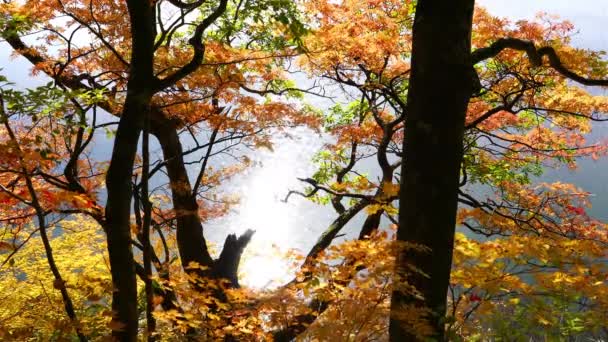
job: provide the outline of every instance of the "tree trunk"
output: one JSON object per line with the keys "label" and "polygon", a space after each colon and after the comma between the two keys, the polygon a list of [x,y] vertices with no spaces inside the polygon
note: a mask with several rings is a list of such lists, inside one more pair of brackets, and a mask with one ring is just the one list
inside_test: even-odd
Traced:
{"label": "tree trunk", "polygon": [[198,213],[198,205],[187,172],[183,158],[183,151],[175,125],[171,120],[165,118],[163,113],[153,108],[152,113],[151,131],[158,139],[163,152],[163,158],[167,161],[166,168],[172,195],[172,201],[176,216],[176,232],[178,248],[183,269],[186,269],[191,262],[195,262],[202,266],[209,267],[206,271],[198,272],[200,276],[228,279],[232,287],[239,287],[238,280],[238,269],[243,251],[251,239],[254,232],[250,230],[238,237],[232,234],[227,237],[222,251],[219,258],[214,261],[209,253],[204,234],[203,226]]}
{"label": "tree trunk", "polygon": [[410,274],[407,280],[424,295],[424,301],[397,291],[393,293],[391,308],[390,341],[416,341],[415,335],[397,319],[399,311],[404,305],[425,306],[434,312],[428,317],[435,330],[434,340],[443,341],[447,293],[450,276],[456,219],[458,183],[463,151],[464,120],[469,99],[478,82],[470,57],[470,43],[474,0],[418,0],[413,31],[412,69],[408,97],[403,150],[405,163],[402,164],[398,240],[411,242],[431,248],[431,252],[420,252],[404,251],[398,257],[396,272],[406,272],[408,264],[412,264],[428,275]]}
{"label": "tree trunk", "polygon": [[213,261],[208,251],[205,239],[203,235],[203,227],[198,212],[198,205],[195,197],[192,193],[192,189],[183,158],[183,151],[175,125],[168,120],[163,118],[163,113],[153,113],[154,119],[152,123],[152,132],[158,139],[163,152],[163,157],[167,162],[166,168],[171,190],[173,206],[175,211],[177,224],[176,234],[179,253],[184,270],[191,262],[195,262],[202,266],[212,267]]}
{"label": "tree trunk", "polygon": [[113,295],[112,308],[114,312],[113,320],[115,321],[113,336],[122,341],[136,341],[138,323],[137,302],[137,289],[133,256],[131,245],[130,216],[131,190],[131,175],[141,127],[140,113],[146,112],[146,106],[143,100],[127,98],[126,105],[117,130],[110,167],[107,174],[106,181],[108,196],[106,207],[106,222],[107,244],[114,291]]}
{"label": "tree trunk", "polygon": [[108,196],[106,207],[106,224],[107,242],[114,290],[112,303],[113,317],[113,337],[120,341],[136,341],[138,329],[137,294],[136,274],[131,245],[130,216],[131,202],[131,179],[138,141],[143,125],[144,114],[149,112],[153,91],[150,86],[153,82],[153,45],[155,37],[155,22],[154,3],[145,1],[131,0],[128,4],[131,26],[132,46],[131,65],[127,89],[127,95],[115,138],[110,164],[106,178],[106,184]]}

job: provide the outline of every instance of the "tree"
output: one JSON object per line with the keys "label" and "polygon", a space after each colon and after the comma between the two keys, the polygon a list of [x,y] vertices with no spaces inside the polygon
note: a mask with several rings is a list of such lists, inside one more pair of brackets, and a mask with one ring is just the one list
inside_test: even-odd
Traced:
{"label": "tree", "polygon": [[[413,285],[421,291],[423,299],[404,297],[398,290],[393,293],[391,307],[396,316],[401,305],[424,305],[432,311],[430,319],[437,332],[434,336],[437,340],[443,340],[444,313],[446,309],[446,298],[452,264],[460,172],[460,166],[462,162],[465,119],[469,99],[480,87],[470,54],[470,46],[474,1],[423,1],[417,2],[412,35],[412,66],[408,92],[403,149],[403,157],[407,162],[400,167],[402,175],[400,196],[398,240],[417,243],[430,248],[430,253],[401,254],[397,263],[397,273],[405,272],[406,265],[411,262],[425,274],[414,278]],[[406,333],[397,319],[392,319],[390,330],[391,341],[416,340]]]}
{"label": "tree", "polygon": [[[471,35],[474,5],[474,1],[449,2],[421,0],[417,4],[412,40],[412,67],[408,99],[403,158],[407,161],[402,167],[398,240],[409,241],[427,246],[431,249],[432,258],[425,254],[401,255],[397,267],[404,267],[408,258],[426,274],[415,278],[414,284],[423,294],[423,303],[433,311],[431,321],[436,330],[435,338],[443,340],[445,320],[446,294],[449,286],[452,263],[460,171],[463,155],[463,143],[467,105],[470,99],[481,87],[474,65],[508,48],[526,51],[532,66],[540,67],[546,54],[551,66],[563,76],[588,85],[607,85],[607,81],[589,80],[565,68],[552,47],[537,49],[532,42],[509,38],[499,39],[490,46],[476,51],[471,55]],[[391,341],[410,340],[396,320],[391,321]],[[406,299],[396,290],[392,300],[393,311],[397,312],[402,303],[420,302],[415,298]]]}
{"label": "tree", "polygon": [[[312,120],[295,107],[277,102],[262,103],[239,92],[242,87],[255,94],[278,92],[272,85],[281,83],[275,68],[264,61],[271,55],[263,49],[284,50],[284,55],[289,56],[291,47],[257,29],[242,37],[239,31],[251,17],[258,23],[271,17],[277,25],[289,26],[294,41],[302,29],[294,15],[293,7],[285,2],[274,2],[268,6],[265,2],[231,3],[222,0],[215,8],[204,2],[184,3],[179,1],[135,2],[108,4],[101,2],[51,1],[8,5],[3,10],[3,38],[15,49],[53,79],[59,86],[79,90],[112,88],[108,98],[96,105],[120,117],[114,143],[114,149],[106,177],[107,195],[105,217],[101,221],[108,238],[108,249],[115,290],[113,302],[115,336],[122,340],[134,340],[137,333],[137,309],[136,266],[133,262],[131,230],[132,175],[139,137],[147,122],[163,148],[164,160],[148,173],[148,177],[166,166],[171,185],[180,257],[185,268],[193,262],[206,268],[201,275],[231,279],[235,287],[238,261],[253,232],[248,232],[242,237],[229,236],[219,260],[213,260],[208,251],[198,211],[197,196],[202,187],[214,184],[204,177],[205,167],[201,171],[193,189],[187,174],[177,130],[186,127],[187,131],[202,119],[215,131],[208,144],[199,144],[187,154],[206,148],[205,166],[214,145],[244,139],[259,145],[266,144],[268,138],[260,130]],[[42,27],[45,38],[60,42],[62,48],[56,55],[43,53],[44,49],[29,48],[18,35]],[[70,34],[64,34],[49,22],[58,16],[68,17]],[[88,47],[80,48],[76,42],[77,30],[86,30],[92,37]],[[199,13],[203,16],[194,20],[194,31],[184,30],[186,15]],[[229,116],[219,109],[218,100],[228,100],[234,107]],[[261,90],[245,87],[250,80],[261,80],[267,86]],[[201,81],[210,86],[191,95],[187,89]],[[150,224],[148,198],[143,198],[145,218],[140,223]],[[188,118],[173,114],[184,110],[200,112]],[[176,10],[175,17],[163,18],[168,6]],[[218,27],[214,35],[206,32],[213,24]],[[261,73],[254,72],[258,67],[265,67]],[[250,54],[249,47],[259,52]],[[205,57],[207,70],[202,65]]]}
{"label": "tree", "polygon": [[[604,83],[593,79],[605,76],[605,64],[596,52],[568,47],[572,24],[544,17],[536,21],[522,21],[512,24],[505,19],[497,18],[478,8],[475,17],[473,46],[477,49],[465,63],[476,65],[466,77],[479,78],[481,89],[474,94],[463,118],[451,128],[446,127],[448,119],[436,118],[438,127],[457,134],[462,125],[464,159],[459,181],[452,179],[458,203],[475,209],[461,211],[456,222],[456,202],[451,203],[450,215],[438,215],[435,201],[426,204],[428,222],[447,219],[465,226],[473,233],[489,237],[504,236],[500,242],[510,246],[531,234],[540,234],[549,247],[556,238],[583,239],[588,236],[583,222],[590,222],[584,215],[585,195],[574,189],[565,190],[561,184],[531,187],[532,178],[541,174],[543,165],[561,163],[574,166],[578,157],[596,157],[605,151],[604,144],[589,145],[584,142],[590,121],[603,121],[605,98],[591,95],[567,80],[575,80],[587,85]],[[326,129],[336,136],[336,142],[319,155],[320,169],[311,179],[303,179],[311,188],[303,195],[324,203],[331,203],[338,212],[352,213],[368,206],[370,213],[386,209],[385,216],[396,222],[386,201],[374,205],[373,190],[381,190],[385,184],[359,172],[357,167],[372,155],[378,158],[378,174],[383,174],[383,160],[395,160],[405,153],[394,143],[414,134],[407,132],[411,101],[407,99],[414,87],[409,62],[412,52],[409,44],[414,12],[409,4],[394,2],[375,3],[358,1],[337,3],[317,1],[310,6],[322,14],[317,14],[319,30],[308,41],[314,54],[307,66],[313,75],[321,75],[340,85],[352,102],[347,106],[335,106],[326,120]],[[442,333],[444,325],[456,329],[470,313],[458,317],[459,305],[468,302],[458,299],[475,293],[475,286],[462,286],[469,277],[491,279],[492,270],[470,267],[468,263],[476,265],[475,256],[459,257],[454,267],[458,275],[448,287],[452,251],[441,246],[431,255],[442,255],[435,262],[443,262],[443,281],[437,282],[420,275],[415,279],[421,292],[430,291],[436,286],[444,286],[430,297],[437,301],[433,306],[445,309],[445,294],[449,287],[453,309],[447,319],[440,313],[432,317],[437,330]],[[422,144],[419,151],[409,159],[428,158],[423,175],[429,175],[428,182],[444,182],[447,166],[435,167],[452,155],[459,160],[458,153],[446,154],[447,145],[429,154],[429,144]],[[437,73],[448,80],[423,86],[434,107],[446,104],[444,92],[435,90],[447,84],[467,92],[466,87],[449,83],[456,80],[451,73]],[[536,272],[554,276],[547,265],[518,269],[530,259],[512,260],[510,255],[505,257],[514,267],[503,277],[518,280]],[[421,236],[402,233],[402,239],[429,246],[431,240],[439,243],[437,228],[418,231],[430,241],[423,242]],[[483,303],[487,308],[510,303],[505,294],[492,287],[492,293]],[[436,260],[420,249],[419,255],[406,251],[407,261],[417,267]],[[497,193],[498,200],[480,199],[470,184],[479,184]],[[592,251],[602,245],[604,225],[592,220],[595,233]],[[552,46],[537,49],[550,56],[548,65],[540,64],[531,42],[541,46]],[[417,178],[420,193],[415,196],[431,196],[430,185]],[[340,202],[343,198],[364,199],[345,211]],[[444,240],[451,241],[456,224],[447,222]],[[412,205],[411,214],[417,217],[422,211],[420,198]],[[571,223],[567,232],[557,227],[564,219]],[[342,225],[325,236],[331,239],[339,234]],[[391,136],[392,142],[382,144],[383,132]],[[392,164],[404,168],[402,182],[410,163]],[[465,246],[472,242],[458,234],[458,240]],[[575,256],[564,251],[560,258],[572,260]],[[518,295],[529,298],[536,296],[527,291]],[[516,51],[501,51],[505,45],[512,46]],[[405,135],[398,120],[406,120]],[[428,265],[422,270],[427,275],[432,274]],[[480,287],[497,286],[496,280]],[[525,57],[524,51],[530,51],[531,60]],[[430,63],[440,63],[430,58],[423,58]],[[425,133],[423,137],[434,140],[433,136]],[[470,92],[462,96],[469,102]],[[440,39],[425,39],[433,44]],[[441,58],[446,54],[436,53],[434,57]],[[467,269],[468,273],[460,273],[460,267]],[[437,185],[442,191],[451,188]],[[446,132],[440,139],[451,137]],[[415,304],[421,299],[410,298]],[[551,248],[554,254],[561,248]],[[558,291],[547,291],[556,296]],[[369,170],[369,163],[362,168]]]}
{"label": "tree", "polygon": [[[65,310],[74,327],[77,336],[80,341],[85,341],[87,340],[81,329],[78,325],[78,320],[75,312],[73,303],[65,285],[65,282],[57,266],[50,242],[48,232],[47,213],[43,205],[42,199],[38,197],[38,193],[34,181],[32,173],[34,172],[30,163],[43,162],[40,164],[49,164],[35,157],[43,157],[42,153],[35,155],[30,154],[28,160],[26,160],[29,151],[22,149],[23,144],[19,141],[14,129],[11,125],[11,117],[15,114],[5,112],[4,91],[0,95],[0,120],[3,124],[4,134],[8,137],[7,146],[11,151],[18,164],[17,168],[21,176],[13,181],[13,186],[22,178],[28,191],[24,194],[22,190],[19,195],[3,187],[4,192],[20,202],[27,205],[34,211],[40,236],[43,244],[46,258],[54,279],[53,286],[60,291]],[[7,110],[11,111],[15,109],[19,110],[23,110],[25,106],[19,93],[10,92],[6,95],[16,98],[10,100]],[[27,109],[33,111],[29,114],[34,115],[41,103],[34,100],[30,102]],[[37,140],[41,140],[41,135],[36,135]],[[46,98],[47,102],[52,98]],[[53,195],[47,195],[48,198]]]}

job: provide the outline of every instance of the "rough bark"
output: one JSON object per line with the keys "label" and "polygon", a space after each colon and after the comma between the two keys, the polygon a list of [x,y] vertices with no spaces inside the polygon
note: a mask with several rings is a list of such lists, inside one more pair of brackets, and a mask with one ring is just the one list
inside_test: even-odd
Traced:
{"label": "rough bark", "polygon": [[380,210],[375,213],[367,216],[366,220],[364,222],[359,234],[359,239],[361,240],[365,239],[370,236],[373,232],[377,230],[380,224],[381,220],[384,210]]}
{"label": "rough bark", "polygon": [[152,217],[152,204],[149,197],[150,163],[149,145],[150,125],[150,112],[146,112],[143,125],[142,144],[142,170],[141,193],[143,208],[143,219],[141,227],[141,240],[143,247],[143,264],[145,276],[144,280],[146,299],[146,336],[148,342],[154,342],[156,339],[155,335],[156,323],[153,313],[154,309],[154,293],[152,275],[152,255],[154,252],[150,239],[150,232]]}
{"label": "rough bark", "polygon": [[333,241],[345,225],[370,203],[366,200],[360,200],[338,216],[323,233],[309,252],[305,260],[304,264],[311,263],[318,255],[322,251],[329,247]]}
{"label": "rough bark", "polygon": [[416,337],[395,318],[403,305],[427,306],[434,313],[428,318],[436,330],[433,340],[444,341],[444,319],[452,259],[457,205],[459,174],[463,151],[464,120],[469,99],[478,82],[471,61],[470,41],[474,6],[474,0],[418,0],[413,31],[412,69],[408,97],[403,150],[406,163],[402,164],[398,239],[430,247],[431,253],[405,251],[398,256],[396,272],[405,272],[408,264],[413,264],[430,277],[412,273],[408,279],[425,296],[423,301],[397,291],[393,293],[391,309],[390,341],[417,341]]}

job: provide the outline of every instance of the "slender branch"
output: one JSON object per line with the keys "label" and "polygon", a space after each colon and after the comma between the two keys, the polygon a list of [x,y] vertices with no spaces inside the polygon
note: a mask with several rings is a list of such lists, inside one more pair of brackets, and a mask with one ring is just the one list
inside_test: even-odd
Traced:
{"label": "slender branch", "polygon": [[348,222],[363,209],[371,203],[367,200],[360,200],[336,218],[320,237],[310,250],[304,262],[304,264],[310,263],[317,257],[320,252],[330,246],[331,242],[335,239],[337,235]]}
{"label": "slender branch", "polygon": [[206,1],[204,0],[198,0],[194,2],[188,3],[178,0],[169,0],[167,1],[176,7],[177,7],[181,9],[192,9],[200,6]]}
{"label": "slender branch", "polygon": [[147,340],[151,342],[155,341],[154,333],[156,328],[156,322],[153,316],[154,306],[154,293],[152,281],[152,263],[151,258],[152,248],[150,240],[151,212],[151,203],[149,197],[149,175],[150,167],[149,146],[150,124],[150,114],[149,112],[144,115],[144,121],[142,133],[142,195],[143,212],[142,233],[143,254],[144,272],[145,276],[144,280],[146,299],[146,317],[147,325],[146,330]]}
{"label": "slender branch", "polygon": [[495,114],[496,114],[502,111],[509,111],[510,113],[510,108],[509,108],[505,106],[497,106],[487,111],[472,122],[465,125],[465,129],[470,129],[475,127]]}
{"label": "slender branch", "polygon": [[210,155],[218,133],[220,128],[219,124],[213,131],[211,135],[208,143],[208,147],[200,170],[192,190],[192,194],[195,196],[201,184],[207,165]]}
{"label": "slender branch", "polygon": [[[301,181],[309,184],[316,189],[322,190],[325,192],[335,196],[354,198],[371,202],[376,202],[371,195],[367,195],[352,193],[346,193],[338,192],[319,184],[318,182],[313,179],[309,178],[297,178]],[[305,197],[310,197],[309,195]]]}
{"label": "slender branch", "polygon": [[9,120],[4,111],[4,100],[0,92],[0,118],[4,125],[10,139],[16,147],[20,166],[22,170],[28,191],[30,194],[31,200],[28,204],[35,210],[39,228],[40,234],[43,244],[48,264],[54,277],[54,287],[60,291],[66,313],[73,325],[79,341],[86,342],[87,338],[83,333],[80,326],[75,312],[73,303],[66,288],[65,283],[57,266],[54,257],[51,245],[48,237],[47,230],[45,212],[38,199],[35,188],[32,181],[31,175],[28,171],[22,152],[17,139],[9,123]]}

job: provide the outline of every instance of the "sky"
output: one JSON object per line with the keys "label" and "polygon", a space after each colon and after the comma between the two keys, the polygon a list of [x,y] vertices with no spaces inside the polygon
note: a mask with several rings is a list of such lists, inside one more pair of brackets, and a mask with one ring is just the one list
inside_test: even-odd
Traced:
{"label": "sky", "polygon": [[475,4],[486,8],[494,15],[508,17],[515,20],[520,19],[530,19],[540,12],[544,12],[550,14],[555,14],[574,23],[579,33],[574,40],[574,44],[580,47],[608,50],[608,34],[605,33],[608,28],[608,0],[477,0]]}

